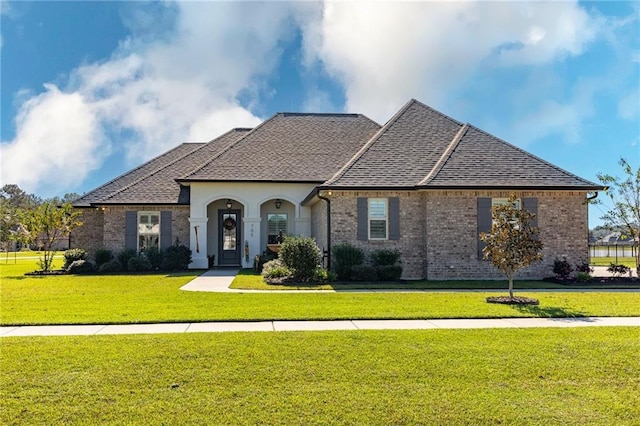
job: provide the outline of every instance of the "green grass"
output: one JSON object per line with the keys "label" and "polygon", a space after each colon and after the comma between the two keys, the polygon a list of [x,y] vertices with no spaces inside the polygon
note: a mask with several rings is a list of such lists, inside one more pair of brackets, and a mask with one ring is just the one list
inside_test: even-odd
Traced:
{"label": "green grass", "polygon": [[636,268],[636,259],[632,257],[619,257],[616,261],[616,257],[591,257],[590,262],[591,266],[608,266],[612,263],[622,264],[631,268]]}
{"label": "green grass", "polygon": [[538,298],[541,302],[540,306],[521,308],[486,303],[485,298],[496,293],[482,291],[472,292],[425,292],[403,293],[376,292],[286,293],[215,293],[182,291],[178,289],[195,277],[197,272],[169,274],[25,277],[23,272],[33,269],[31,263],[0,265],[0,325],[75,324],[226,321],[285,320],[470,318],[597,316],[640,316],[640,292],[627,293],[601,292],[529,292],[523,291],[516,293]]}
{"label": "green grass", "polygon": [[[386,282],[346,282],[319,284],[291,284],[281,285],[267,284],[261,275],[251,269],[243,269],[237,275],[230,287],[234,289],[251,290],[331,290],[338,291],[361,290],[413,290],[417,291],[426,290],[504,290],[509,288],[506,280],[458,280],[436,281],[407,281],[390,283]],[[514,290],[564,289],[601,289],[605,290],[616,289],[640,289],[640,283],[633,285],[627,284],[593,283],[585,284],[573,283],[568,285],[538,280],[523,280],[514,282]]]}
{"label": "green grass", "polygon": [[342,424],[444,424],[455,425],[488,424],[637,425],[640,414],[640,336],[638,328],[591,328],[571,329],[517,329],[369,331],[201,334],[3,338],[0,374],[0,424],[294,424],[317,425]]}

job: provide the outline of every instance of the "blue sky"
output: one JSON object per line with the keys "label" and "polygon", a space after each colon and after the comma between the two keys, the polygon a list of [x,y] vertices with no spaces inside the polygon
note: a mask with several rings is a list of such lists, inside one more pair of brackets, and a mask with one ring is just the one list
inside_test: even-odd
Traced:
{"label": "blue sky", "polygon": [[[597,172],[619,174],[618,158],[625,157],[636,167],[640,162],[640,7],[637,2],[339,2],[159,2],[23,2],[1,0],[1,146],[2,183],[16,183],[29,192],[44,196],[87,191],[182,142],[209,140],[233,127],[251,127],[278,111],[360,112],[382,124],[413,97],[459,120],[473,124],[575,174],[597,183]],[[600,209],[590,209],[590,225],[599,225]]]}

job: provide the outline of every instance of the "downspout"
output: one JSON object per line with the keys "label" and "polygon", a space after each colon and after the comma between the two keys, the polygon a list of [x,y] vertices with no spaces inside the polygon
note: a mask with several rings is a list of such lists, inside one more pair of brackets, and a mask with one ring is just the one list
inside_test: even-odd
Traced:
{"label": "downspout", "polygon": [[327,263],[327,269],[331,271],[331,206],[330,199],[324,196],[320,195],[320,189],[317,189],[317,194],[318,198],[325,201],[327,205],[327,254],[328,258]]}
{"label": "downspout", "polygon": [[598,192],[596,191],[593,196],[587,197],[586,200],[587,203],[592,200],[598,197]]}

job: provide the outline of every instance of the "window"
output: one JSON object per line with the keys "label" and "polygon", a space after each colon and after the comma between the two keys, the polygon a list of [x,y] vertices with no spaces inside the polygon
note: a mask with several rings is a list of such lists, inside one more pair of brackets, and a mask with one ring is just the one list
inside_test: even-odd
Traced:
{"label": "window", "polygon": [[149,248],[154,247],[159,249],[160,231],[160,212],[138,212],[138,251],[142,252]]}
{"label": "window", "polygon": [[387,239],[388,231],[388,208],[387,199],[382,199],[372,198],[368,200],[368,219],[369,239]]}
{"label": "window", "polygon": [[[509,200],[508,198],[492,198],[491,200],[491,204],[492,212],[494,207],[499,206],[504,206],[508,204]],[[521,203],[519,199],[518,199],[513,203],[513,207],[519,210],[521,207]],[[515,219],[510,222],[515,225]],[[492,218],[492,224],[495,224],[495,222]]]}
{"label": "window", "polygon": [[287,233],[287,222],[288,220],[287,213],[271,213],[267,215],[267,228],[268,244],[277,244],[281,243],[279,236],[281,232],[284,237]]}

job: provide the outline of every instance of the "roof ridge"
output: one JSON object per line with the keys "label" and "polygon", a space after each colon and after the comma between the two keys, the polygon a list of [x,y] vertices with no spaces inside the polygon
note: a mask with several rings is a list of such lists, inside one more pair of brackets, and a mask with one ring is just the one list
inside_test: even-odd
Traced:
{"label": "roof ridge", "polygon": [[[282,113],[277,113],[273,115],[273,116],[259,124],[259,125],[255,127],[250,129],[246,134],[234,141],[215,155],[199,165],[181,177],[176,179],[176,181],[183,180],[203,169],[204,167],[217,158],[218,158],[224,153],[230,150],[234,146],[254,132],[259,128],[263,126],[266,122],[270,121]],[[212,140],[208,143],[212,143],[217,140],[228,134],[237,130],[234,128]]]}
{"label": "roof ridge", "polygon": [[[73,203],[74,205],[93,193],[105,187],[126,176],[131,174],[136,171],[141,169],[145,166],[158,159],[178,149],[183,145],[192,144],[196,145],[203,144],[188,153],[194,152],[207,144],[206,142],[184,142],[177,145],[173,148],[168,151],[158,155],[150,159],[136,167],[122,174],[95,188],[89,192],[85,194]],[[111,195],[101,198],[110,198]],[[112,194],[118,193],[117,191]],[[145,177],[149,175],[148,173]]]}
{"label": "roof ridge", "polygon": [[[357,161],[382,135],[391,125],[397,121],[402,114],[414,103],[419,102],[414,99],[411,99],[379,129],[347,163],[322,185],[329,185],[343,176]],[[365,116],[368,119],[376,124],[379,124]]]}
{"label": "roof ridge", "polygon": [[164,169],[170,166],[199,150],[205,147],[209,143],[202,143],[202,145],[191,151],[162,166],[155,169],[151,172],[140,178],[133,181],[105,197],[104,196],[103,200],[108,200],[130,188],[135,185],[145,180],[159,172]]}
{"label": "roof ridge", "polygon": [[473,125],[469,125],[469,127],[474,129],[491,137],[499,141],[534,159],[563,173],[569,176],[577,179],[587,184],[594,185],[598,185],[595,183],[587,180],[570,172],[531,153],[517,146],[506,141],[501,138],[491,134]]}
{"label": "roof ridge", "polygon": [[465,123],[459,121],[446,114],[427,105],[417,100],[413,99],[412,100],[412,101],[433,112],[461,126],[465,124]]}
{"label": "roof ridge", "polygon": [[469,127],[469,123],[465,123],[461,128],[456,134],[450,143],[445,150],[440,158],[426,177],[418,183],[418,186],[426,185],[437,176],[444,166],[449,159],[455,149],[466,133]]}

